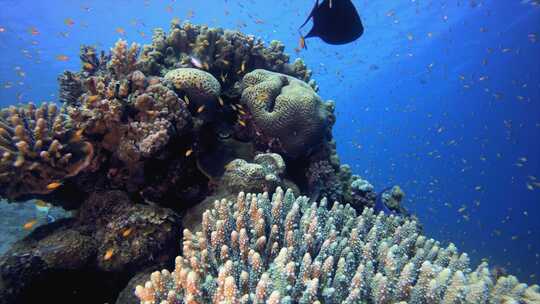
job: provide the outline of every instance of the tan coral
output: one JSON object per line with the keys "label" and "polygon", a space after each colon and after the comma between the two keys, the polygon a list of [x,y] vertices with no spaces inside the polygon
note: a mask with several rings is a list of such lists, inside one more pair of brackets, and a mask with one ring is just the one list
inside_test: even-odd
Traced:
{"label": "tan coral", "polygon": [[164,79],[171,81],[178,92],[182,92],[188,96],[189,100],[198,105],[202,105],[211,102],[216,102],[221,92],[221,86],[217,79],[209,73],[199,69],[189,68],[180,68],[169,71],[165,76]]}
{"label": "tan coral", "polygon": [[139,53],[140,48],[138,44],[133,43],[128,47],[127,41],[119,39],[111,50],[111,58],[108,64],[108,68],[114,72],[116,77],[122,77],[136,70],[136,65]]}
{"label": "tan coral", "polygon": [[213,75],[220,78],[223,90],[234,89],[234,85],[247,73],[258,68],[262,68],[287,74],[308,82],[312,74],[300,58],[289,64],[290,58],[284,51],[284,44],[278,41],[272,41],[269,45],[265,45],[263,40],[250,35],[246,35],[238,31],[213,28],[203,25],[195,25],[188,22],[181,24],[173,22],[168,36],[162,29],[155,29],[152,44],[144,47],[138,65],[145,74],[163,75],[172,69],[182,67],[193,67],[192,58],[197,58],[206,70],[211,71]]}
{"label": "tan coral", "polygon": [[51,192],[67,178],[74,176],[89,165],[93,155],[93,146],[82,138],[82,130],[71,128],[70,118],[59,111],[55,104],[44,104],[37,108],[32,104],[22,107],[11,107],[7,109],[2,109],[0,113],[0,150],[1,154],[0,167],[0,196],[15,200],[25,195],[38,194],[45,194]]}
{"label": "tan coral", "polygon": [[265,136],[276,140],[279,147],[287,156],[297,157],[315,147],[323,141],[326,130],[330,123],[331,114],[321,99],[309,85],[302,81],[286,75],[258,69],[247,74],[243,79],[242,84],[243,90],[241,100],[248,108],[254,124],[258,131]]}

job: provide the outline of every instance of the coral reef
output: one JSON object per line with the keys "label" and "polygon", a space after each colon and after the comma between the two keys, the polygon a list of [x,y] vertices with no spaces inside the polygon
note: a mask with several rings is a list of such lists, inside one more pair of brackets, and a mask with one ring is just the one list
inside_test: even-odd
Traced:
{"label": "coral reef", "polygon": [[0,110],[0,150],[1,154],[0,165],[0,196],[11,200],[24,199],[24,195],[35,194],[46,194],[51,192],[62,184],[65,179],[76,175],[89,165],[94,153],[93,146],[81,136],[82,130],[71,127],[71,119],[64,114],[53,104],[44,103],[38,107],[31,104],[21,108],[13,106]]}
{"label": "coral reef", "polygon": [[241,99],[242,103],[246,106],[255,130],[264,137],[268,138],[268,146],[274,150],[293,158],[310,153],[318,148],[323,142],[329,126],[329,118],[331,114],[326,105],[310,86],[304,82],[286,75],[259,69],[245,75],[242,81],[243,89]]}
{"label": "coral reef", "polygon": [[163,76],[172,69],[181,68],[190,68],[194,67],[205,70],[220,79],[223,89],[231,94],[236,92],[234,86],[247,73],[255,69],[260,68],[287,74],[308,82],[312,72],[307,69],[302,60],[298,59],[293,63],[289,65],[289,56],[283,52],[284,46],[281,42],[273,41],[266,47],[261,39],[235,31],[218,28],[210,28],[204,25],[195,25],[188,22],[181,24],[173,22],[168,35],[161,29],[155,29],[151,44],[143,48],[138,64],[139,69],[146,74]]}
{"label": "coral reef", "polygon": [[[83,45],[80,51],[81,71],[65,72],[59,77],[61,110],[54,105],[12,107],[0,111],[0,197],[15,200],[39,197],[66,209],[75,209],[73,218],[60,220],[39,227],[0,258],[0,303],[29,303],[46,293],[59,294],[58,302],[75,302],[80,296],[98,303],[114,301],[120,289],[128,285],[118,298],[118,303],[132,303],[134,286],[143,284],[142,278],[157,269],[172,267],[180,246],[181,227],[186,228],[183,255],[176,260],[176,270],[153,273],[149,282],[135,289],[142,303],[266,302],[271,303],[392,303],[402,301],[413,303],[478,303],[512,301],[532,303],[538,299],[536,287],[526,287],[511,276],[492,277],[484,263],[471,272],[466,254],[459,255],[453,244],[443,249],[440,243],[422,236],[415,220],[396,216],[407,213],[400,202],[404,193],[397,187],[384,190],[378,197],[370,183],[352,174],[350,167],[341,164],[330,132],[335,121],[333,101],[323,102],[310,72],[300,59],[290,64],[282,43],[273,41],[266,47],[261,40],[238,32],[184,23],[173,23],[168,34],[157,28],[150,45],[141,46],[120,40],[107,52]],[[377,215],[371,209],[379,199],[393,212],[393,216]],[[271,201],[266,194],[238,195],[238,191],[276,192]],[[220,200],[212,211],[203,212],[218,198],[236,198],[236,203]],[[352,205],[336,205],[328,211],[326,200]],[[293,188],[285,194],[280,188]]]}
{"label": "coral reef", "polygon": [[438,242],[421,235],[415,222],[392,216],[377,214],[367,207],[358,218],[353,208],[336,203],[329,211],[324,200],[320,204],[312,203],[305,197],[296,197],[289,191],[284,193],[279,187],[270,201],[268,194],[239,194],[235,203],[226,200],[216,201],[214,209],[204,212],[202,231],[195,234],[184,230],[183,256],[177,257],[174,271],[153,272],[149,281],[136,287],[135,293],[143,303],[379,303],[538,303],[540,296],[537,286],[521,285],[514,276],[504,276],[494,280],[485,261],[472,272],[467,254],[460,254],[452,243],[445,248]]}
{"label": "coral reef", "polygon": [[[173,211],[155,206],[133,204],[124,193],[117,191],[111,191],[102,193],[95,193],[83,204],[75,218],[64,219],[39,227],[24,239],[14,244],[0,260],[0,303],[31,303],[41,300],[44,292],[51,292],[55,294],[56,299],[73,297],[78,300],[85,295],[96,303],[106,301],[96,296],[98,295],[113,299],[117,296],[114,291],[104,291],[113,287],[117,289],[122,288],[133,275],[145,267],[163,267],[172,262],[176,253],[180,249],[177,240],[180,236],[180,218]],[[79,295],[65,291],[72,287]],[[96,288],[93,292],[87,288]]]}

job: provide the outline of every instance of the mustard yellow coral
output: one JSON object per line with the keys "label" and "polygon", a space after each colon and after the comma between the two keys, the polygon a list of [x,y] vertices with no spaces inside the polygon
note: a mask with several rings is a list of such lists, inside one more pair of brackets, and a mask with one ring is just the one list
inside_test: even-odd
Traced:
{"label": "mustard yellow coral", "polygon": [[0,196],[14,200],[25,195],[34,194],[45,194],[54,190],[64,179],[75,175],[88,166],[93,155],[93,148],[91,144],[83,140],[81,130],[75,130],[71,128],[69,118],[58,110],[55,104],[43,104],[37,108],[32,104],[22,107],[12,107],[0,110]]}

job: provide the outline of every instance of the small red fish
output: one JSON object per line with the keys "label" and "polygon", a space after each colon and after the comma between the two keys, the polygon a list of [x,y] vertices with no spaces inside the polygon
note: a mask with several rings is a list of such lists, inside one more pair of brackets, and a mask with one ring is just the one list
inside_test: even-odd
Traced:
{"label": "small red fish", "polygon": [[302,36],[301,35],[299,39],[299,43],[298,47],[300,50],[305,49],[307,49],[307,47],[305,43],[305,38]]}
{"label": "small red fish", "polygon": [[59,61],[61,61],[65,62],[69,60],[69,57],[65,55],[58,55],[57,57],[56,55],[56,59]]}
{"label": "small red fish", "polygon": [[125,30],[121,27],[119,27],[115,29],[116,32],[121,35],[125,35]]}
{"label": "small red fish", "polygon": [[64,21],[64,23],[68,26],[73,26],[75,24],[74,20],[70,18],[66,18]]}
{"label": "small red fish", "polygon": [[40,33],[39,31],[36,27],[32,27],[30,28],[29,29],[29,33],[34,36],[37,35],[41,34]]}
{"label": "small red fish", "polygon": [[33,228],[32,227],[38,222],[36,221],[38,220],[34,219],[32,220],[31,220],[24,224],[23,227],[25,230],[29,230]]}

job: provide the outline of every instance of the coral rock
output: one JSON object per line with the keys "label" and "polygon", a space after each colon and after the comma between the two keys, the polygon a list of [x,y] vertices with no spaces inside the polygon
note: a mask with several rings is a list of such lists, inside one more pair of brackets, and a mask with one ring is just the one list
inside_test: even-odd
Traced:
{"label": "coral rock", "polygon": [[266,154],[258,154],[254,159],[253,163],[249,163],[242,159],[236,159],[226,165],[226,170],[223,176],[223,185],[229,192],[235,194],[245,189],[249,189],[249,191],[256,191],[260,192],[265,191],[273,191],[281,182],[281,176],[284,172],[285,168],[285,163],[279,154],[273,153],[268,153]]}
{"label": "coral rock", "polygon": [[241,100],[247,107],[251,115],[256,129],[266,137],[271,138],[269,145],[275,145],[288,156],[297,157],[314,149],[323,142],[327,129],[330,124],[329,118],[331,114],[321,99],[309,85],[302,81],[286,75],[258,69],[245,75],[242,82],[243,90]]}
{"label": "coral rock", "polygon": [[468,255],[459,253],[453,243],[444,248],[439,242],[421,235],[416,222],[375,212],[367,207],[359,217],[351,207],[337,203],[329,210],[324,199],[320,204],[312,203],[305,197],[295,198],[291,191],[283,192],[279,187],[270,201],[268,194],[239,194],[235,203],[225,200],[215,202],[214,208],[203,213],[202,232],[184,231],[183,256],[176,257],[176,268],[171,272],[167,270],[152,273],[148,282],[135,288],[135,293],[142,303],[295,303],[538,303],[540,296],[537,285],[520,284],[513,276],[500,277],[495,284],[485,263],[480,264],[474,271],[470,270]]}
{"label": "coral rock", "polygon": [[67,178],[75,176],[89,165],[93,155],[93,146],[82,138],[82,130],[76,130],[71,127],[71,119],[59,111],[55,105],[43,103],[38,109],[32,103],[25,107],[11,107],[0,111],[0,196],[14,200],[25,195],[50,193]]}

